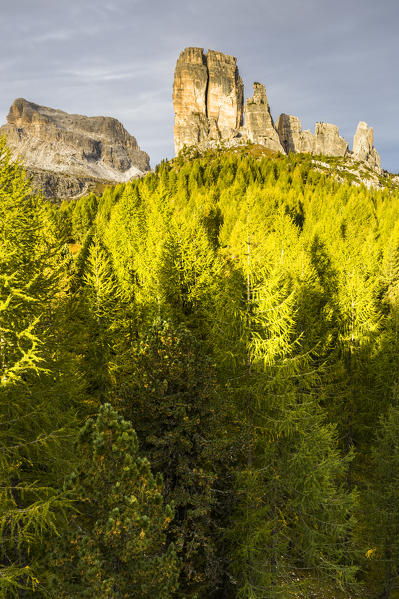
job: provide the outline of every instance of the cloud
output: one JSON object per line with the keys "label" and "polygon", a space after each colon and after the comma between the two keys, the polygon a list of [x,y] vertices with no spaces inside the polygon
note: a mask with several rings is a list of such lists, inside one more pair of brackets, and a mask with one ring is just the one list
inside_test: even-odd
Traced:
{"label": "cloud", "polygon": [[42,34],[32,37],[31,42],[34,44],[39,44],[51,42],[61,42],[68,41],[77,34],[76,30],[69,30],[47,31]]}
{"label": "cloud", "polygon": [[240,72],[246,84],[246,96],[251,95],[251,81],[259,80],[265,83],[275,119],[283,111],[298,115],[306,127],[313,128],[316,120],[334,121],[350,141],[358,120],[363,119],[374,127],[377,147],[390,169],[399,171],[399,154],[397,105],[399,82],[395,74],[397,69],[399,4],[397,0],[386,0],[379,4],[372,0],[249,0],[243,5],[242,0],[150,0],[71,0],[67,3],[53,0],[19,0],[19,3],[3,2],[0,27],[0,115],[5,115],[13,99],[20,96],[48,105],[83,114],[111,114],[119,118],[144,149],[151,148],[153,163],[173,152],[173,111],[171,96],[174,66],[179,53],[185,46],[192,45],[220,50],[237,56]]}

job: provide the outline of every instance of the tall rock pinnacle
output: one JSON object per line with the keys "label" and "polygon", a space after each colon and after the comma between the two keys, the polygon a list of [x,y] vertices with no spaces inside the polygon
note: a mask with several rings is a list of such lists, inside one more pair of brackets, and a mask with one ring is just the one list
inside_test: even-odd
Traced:
{"label": "tall rock pinnacle", "polygon": [[245,126],[249,140],[254,143],[263,145],[277,152],[285,153],[278,134],[275,128],[268,101],[264,85],[255,82],[253,87],[254,91],[253,96],[247,99],[245,107]]}
{"label": "tall rock pinnacle", "polygon": [[237,131],[242,124],[243,98],[243,84],[236,63],[236,58],[213,50],[209,50],[206,58],[208,70],[207,115],[211,123],[214,123],[218,130],[222,139],[227,139],[235,135]]}
{"label": "tall rock pinnacle", "polygon": [[265,87],[260,83],[254,83],[253,96],[247,99],[244,110],[243,103],[243,84],[238,71],[236,58],[213,50],[204,53],[202,48],[189,47],[181,52],[176,65],[173,89],[173,100],[175,116],[174,138],[176,155],[185,146],[213,147],[220,142],[226,142],[229,147],[244,143],[251,142],[283,154],[292,152],[335,157],[348,157],[365,163],[376,172],[381,172],[379,156],[373,145],[373,130],[364,122],[359,123],[354,139],[353,152],[349,151],[348,142],[340,136],[338,126],[323,122],[316,122],[314,134],[309,130],[303,130],[300,118],[286,114],[281,114],[275,126],[271,113]]}
{"label": "tall rock pinnacle", "polygon": [[206,105],[208,81],[208,72],[202,48],[186,48],[180,55],[176,65],[173,89],[173,99],[175,115],[175,150],[177,154],[184,145],[190,146],[201,142],[207,139],[209,128]]}
{"label": "tall rock pinnacle", "polygon": [[367,123],[361,121],[358,125],[354,138],[353,145],[353,158],[356,160],[367,163],[372,169],[381,172],[381,165],[380,156],[374,146],[373,128],[368,127]]}
{"label": "tall rock pinnacle", "polygon": [[230,139],[236,135],[242,123],[243,116],[243,86],[234,57],[210,50],[205,55],[202,48],[196,48],[188,47],[181,53],[176,64],[173,89],[173,100],[175,116],[175,127],[174,134],[176,155],[185,145],[190,146],[209,140]]}

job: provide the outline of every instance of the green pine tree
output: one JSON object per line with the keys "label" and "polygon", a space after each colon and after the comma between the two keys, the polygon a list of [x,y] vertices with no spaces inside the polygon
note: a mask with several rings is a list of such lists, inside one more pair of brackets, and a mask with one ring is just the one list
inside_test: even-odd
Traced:
{"label": "green pine tree", "polygon": [[53,540],[52,554],[49,560],[50,586],[57,596],[63,598],[81,598],[97,596],[103,599],[121,599],[127,597],[139,597],[145,599],[156,597],[163,599],[171,597],[178,587],[179,564],[172,544],[166,544],[166,535],[173,517],[173,505],[164,505],[162,477],[154,477],[148,460],[138,456],[138,440],[130,422],[123,420],[108,403],[101,407],[96,420],[90,418],[80,432],[77,444],[77,466],[67,481],[66,492],[74,503],[74,512],[70,513],[69,525],[62,538]]}

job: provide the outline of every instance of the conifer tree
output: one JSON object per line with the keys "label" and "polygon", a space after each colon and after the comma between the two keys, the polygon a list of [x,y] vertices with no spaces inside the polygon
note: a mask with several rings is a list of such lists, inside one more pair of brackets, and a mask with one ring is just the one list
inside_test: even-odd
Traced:
{"label": "conifer tree", "polygon": [[375,443],[372,448],[371,475],[363,498],[362,507],[366,516],[366,536],[367,544],[365,553],[372,576],[371,580],[373,591],[385,599],[389,599],[395,595],[399,586],[399,508],[398,504],[399,482],[399,410],[397,404],[389,409],[387,415],[382,418]]}
{"label": "conifer tree", "polygon": [[54,397],[49,389],[44,390],[43,385],[55,379],[49,375],[53,363],[48,344],[59,286],[58,269],[62,261],[50,213],[46,211],[40,198],[33,193],[20,165],[11,161],[11,155],[4,141],[0,140],[0,454],[0,590],[3,597],[17,595],[20,587],[36,587],[39,583],[35,569],[40,545],[46,530],[54,528],[55,514],[64,504],[55,483],[54,471],[48,464],[58,464],[57,444],[63,437],[62,425],[65,421],[57,400],[53,403]]}
{"label": "conifer tree", "polygon": [[84,321],[83,326],[87,334],[85,352],[88,392],[101,403],[104,403],[107,388],[110,380],[114,350],[122,325],[121,320],[121,294],[116,282],[110,260],[96,233],[92,237],[84,267],[81,308]]}
{"label": "conifer tree", "polygon": [[175,503],[176,514],[169,530],[169,536],[174,540],[178,554],[182,560],[181,586],[184,592],[199,593],[203,597],[220,583],[220,565],[213,533],[216,523],[212,521],[216,502],[214,488],[220,459],[214,453],[216,447],[222,452],[222,446],[216,443],[214,426],[217,407],[216,384],[211,363],[205,354],[202,344],[182,325],[174,327],[169,322],[163,321],[154,324],[137,345],[127,349],[119,368],[117,384],[115,391],[115,404],[120,406],[127,418],[133,422],[141,440],[143,454],[149,457],[154,470],[163,473],[165,496]]}
{"label": "conifer tree", "polygon": [[162,477],[154,477],[148,460],[138,456],[138,440],[130,422],[123,420],[108,403],[101,407],[96,420],[90,418],[80,432],[77,444],[77,467],[68,480],[66,489],[74,504],[74,512],[70,517],[70,524],[62,539],[55,539],[50,565],[52,573],[51,584],[54,592],[60,597],[81,599],[95,595],[102,598],[117,599],[124,597],[138,597],[145,599],[156,597],[166,599],[172,596],[178,585],[179,564],[172,544],[166,545],[166,534],[173,517],[173,505],[164,506]]}

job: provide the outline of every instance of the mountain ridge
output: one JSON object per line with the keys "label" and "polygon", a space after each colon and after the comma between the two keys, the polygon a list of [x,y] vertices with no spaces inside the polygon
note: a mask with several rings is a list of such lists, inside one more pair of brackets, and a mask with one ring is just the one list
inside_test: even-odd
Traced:
{"label": "mountain ridge", "polygon": [[[34,185],[38,187],[49,197],[56,195],[56,190],[64,190],[69,198],[70,192],[63,182],[65,177],[76,181],[72,186],[74,191],[86,189],[90,180],[113,183],[125,182],[137,176],[141,176],[150,170],[148,154],[140,149],[135,138],[130,134],[116,118],[100,116],[91,117],[75,114],[70,114],[61,110],[39,105],[19,97],[12,103],[7,118],[7,124],[0,128],[0,135],[4,135],[11,150],[13,159],[20,158],[28,170],[32,173]],[[49,174],[43,186],[43,172]]]}
{"label": "mountain ridge", "polygon": [[180,152],[184,146],[213,146],[221,142],[236,144],[249,142],[258,143],[272,150],[286,154],[290,152],[306,152],[314,155],[337,156],[351,156],[355,160],[365,163],[378,174],[382,174],[380,157],[374,146],[373,130],[363,121],[359,122],[354,138],[353,151],[349,151],[349,145],[345,139],[339,135],[339,128],[332,123],[316,122],[314,134],[309,130],[303,131],[299,118],[292,115],[281,114],[275,126],[270,109],[265,87],[262,83],[255,82],[253,96],[244,101],[244,88],[235,57],[211,49],[205,54],[203,48],[188,47],[181,52],[176,63],[173,88],[173,100],[175,116],[174,138],[176,155]]}

